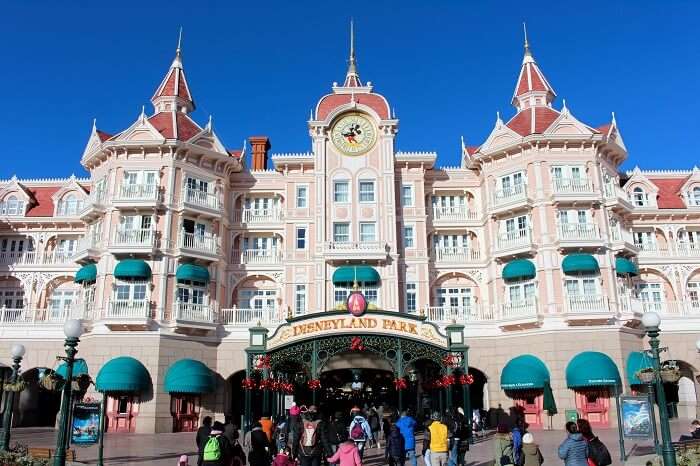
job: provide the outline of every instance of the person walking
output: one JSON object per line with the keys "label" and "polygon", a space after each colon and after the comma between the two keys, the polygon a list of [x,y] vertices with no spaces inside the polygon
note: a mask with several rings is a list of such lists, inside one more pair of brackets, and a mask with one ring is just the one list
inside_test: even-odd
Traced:
{"label": "person walking", "polygon": [[297,403],[293,403],[289,410],[288,427],[288,444],[291,448],[291,455],[293,459],[298,459],[298,454],[299,442],[301,430],[301,408],[295,404]]}
{"label": "person walking", "polygon": [[290,448],[285,448],[280,450],[278,454],[275,457],[272,463],[272,466],[295,466],[295,462],[291,459],[290,454]]}
{"label": "person walking", "polygon": [[263,414],[259,421],[263,431],[267,435],[269,444],[271,443],[274,429],[274,424],[269,414]]}
{"label": "person walking", "polygon": [[381,428],[380,420],[377,412],[374,406],[370,411],[367,419],[371,430],[372,436],[377,448],[381,448],[379,433]]}
{"label": "person walking", "polygon": [[327,458],[327,462],[330,464],[339,464],[339,466],[362,466],[362,461],[359,449],[356,444],[352,439],[348,439],[340,444],[337,450],[332,456]]}
{"label": "person walking", "polygon": [[224,435],[232,446],[239,438],[238,427],[232,422],[229,417],[224,424]]}
{"label": "person walking", "polygon": [[196,433],[196,443],[198,454],[197,465],[202,466],[202,457],[204,446],[210,435],[212,428],[212,418],[209,416],[205,416],[202,421],[202,425],[198,429]]}
{"label": "person walking", "polygon": [[374,438],[369,424],[366,419],[362,415],[362,410],[356,406],[351,409],[351,417],[352,419],[348,429],[349,433],[350,439],[354,441],[358,449],[361,460],[363,457],[365,448],[367,444],[372,442]]}
{"label": "person walking", "polygon": [[494,436],[493,444],[494,452],[494,466],[503,466],[514,465],[513,445],[509,427],[504,423],[498,424],[496,433]]}
{"label": "person walking", "polygon": [[534,441],[534,436],[530,433],[526,433],[522,439],[522,450],[523,466],[539,466],[543,463],[544,459],[539,447]]}
{"label": "person walking", "polygon": [[583,437],[582,435],[578,430],[576,422],[568,421],[565,426],[567,433],[567,437],[561,444],[558,449],[558,455],[560,459],[564,461],[565,466],[588,466],[588,462],[589,450],[587,441]]}
{"label": "person walking", "polygon": [[263,430],[260,421],[254,424],[250,434],[250,447],[248,455],[248,461],[250,466],[269,466],[271,457],[270,450],[270,444],[267,435]]}
{"label": "person walking", "polygon": [[426,451],[430,450],[430,466],[448,466],[448,456],[449,436],[447,426],[441,422],[441,414],[436,411],[431,414],[431,422],[425,433],[423,447],[423,454],[425,455]]}
{"label": "person walking", "polygon": [[[272,437],[272,443],[275,447],[275,451],[281,451],[287,447],[288,431],[288,425],[287,420],[285,416],[280,415],[277,420],[274,427]],[[291,456],[291,449],[290,454]]]}
{"label": "person walking", "polygon": [[389,430],[388,434],[385,434],[385,441],[386,445],[385,450],[385,458],[390,466],[404,466],[405,460],[405,441],[401,433],[395,424],[391,424],[388,430]]}
{"label": "person walking", "polygon": [[588,462],[589,466],[608,466],[613,462],[609,451],[603,443],[593,432],[589,421],[585,419],[579,419],[577,422],[577,426],[578,430],[587,442],[589,451],[588,458]]}
{"label": "person walking", "polygon": [[404,439],[405,457],[410,463],[410,466],[417,466],[416,448],[415,436],[416,420],[410,415],[408,411],[402,411],[401,416],[396,423],[396,425]]}
{"label": "person walking", "polygon": [[348,434],[347,425],[342,421],[343,416],[341,412],[336,412],[330,421],[328,427],[328,436],[331,450],[335,453],[340,445],[348,439]]}
{"label": "person walking", "polygon": [[203,448],[202,455],[202,466],[229,466],[232,458],[232,447],[223,434],[225,428],[222,422],[214,422],[211,428],[210,434]]}
{"label": "person walking", "polygon": [[321,466],[322,459],[331,455],[332,453],[328,439],[328,433],[326,424],[323,420],[319,418],[316,406],[311,405],[305,413],[302,421],[301,432],[299,443],[299,458],[301,466]]}
{"label": "person walking", "polygon": [[522,465],[522,438],[524,434],[524,423],[521,419],[517,419],[516,424],[513,428],[511,432],[511,437],[513,445],[513,454],[514,460],[516,465]]}

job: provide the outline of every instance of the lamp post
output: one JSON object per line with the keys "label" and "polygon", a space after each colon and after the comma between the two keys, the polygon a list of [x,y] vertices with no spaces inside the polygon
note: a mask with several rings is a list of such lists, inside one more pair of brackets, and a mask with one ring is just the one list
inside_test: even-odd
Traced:
{"label": "lamp post", "polygon": [[70,319],[64,325],[66,357],[59,357],[65,361],[66,367],[65,381],[62,391],[62,397],[55,452],[53,466],[65,466],[66,458],[66,440],[68,435],[70,415],[69,411],[71,406],[73,367],[79,339],[83,331],[81,321],[74,319]]}
{"label": "lamp post", "polygon": [[[5,451],[9,450],[14,404],[14,391],[7,391],[6,395],[3,418],[3,430],[2,443],[0,443],[0,450]],[[25,347],[21,344],[14,344],[11,349],[11,355],[13,360],[11,380],[10,382],[14,385],[17,381],[21,361],[25,353]]]}
{"label": "lamp post", "polygon": [[664,466],[676,466],[676,462],[675,451],[672,445],[672,441],[667,409],[666,408],[666,399],[662,381],[660,375],[660,367],[661,369],[660,356],[661,350],[659,336],[660,333],[659,326],[661,322],[660,316],[655,312],[651,311],[643,314],[642,319],[642,324],[646,333],[649,337],[649,343],[651,348],[652,362],[653,367],[657,400],[659,405],[660,426],[662,439],[662,455]]}

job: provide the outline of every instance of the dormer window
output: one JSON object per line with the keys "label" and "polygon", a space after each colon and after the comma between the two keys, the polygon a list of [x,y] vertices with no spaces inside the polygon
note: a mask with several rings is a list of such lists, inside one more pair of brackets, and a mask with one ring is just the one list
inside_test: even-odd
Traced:
{"label": "dormer window", "polygon": [[648,206],[648,196],[646,192],[640,187],[634,187],[632,195],[632,200],[635,206],[639,207],[643,207]]}
{"label": "dormer window", "polygon": [[695,186],[692,190],[688,192],[687,196],[688,202],[688,206],[699,207],[700,207],[700,186]]}
{"label": "dormer window", "polygon": [[73,193],[67,195],[59,202],[57,210],[57,216],[77,216],[78,212],[82,209],[83,203],[84,202]]}
{"label": "dormer window", "polygon": [[0,215],[13,216],[24,216],[24,201],[18,198],[14,195],[9,195],[4,201],[0,202]]}

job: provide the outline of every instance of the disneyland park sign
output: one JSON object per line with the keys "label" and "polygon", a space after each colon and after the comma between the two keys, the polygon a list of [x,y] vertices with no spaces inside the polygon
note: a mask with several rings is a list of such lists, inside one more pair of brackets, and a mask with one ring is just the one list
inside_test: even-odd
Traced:
{"label": "disneyland park sign", "polygon": [[303,340],[341,335],[381,335],[406,338],[423,341],[440,347],[447,348],[447,339],[434,324],[427,322],[421,317],[390,312],[369,312],[359,317],[350,315],[346,312],[328,312],[308,315],[298,319],[293,319],[279,327],[267,342],[268,350],[287,345]]}

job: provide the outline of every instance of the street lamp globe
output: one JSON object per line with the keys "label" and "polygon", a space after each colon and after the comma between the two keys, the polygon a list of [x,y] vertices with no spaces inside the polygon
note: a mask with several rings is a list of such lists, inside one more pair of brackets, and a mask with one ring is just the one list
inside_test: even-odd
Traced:
{"label": "street lamp globe", "polygon": [[658,329],[661,322],[661,319],[658,313],[651,311],[649,311],[644,313],[641,320],[643,327],[647,330],[653,330]]}
{"label": "street lamp globe", "polygon": [[20,344],[14,344],[11,348],[11,356],[16,359],[21,358],[23,357],[26,351],[26,349],[24,345]]}
{"label": "street lamp globe", "polygon": [[83,331],[82,323],[76,319],[69,319],[64,325],[64,334],[69,338],[78,338],[82,335]]}

